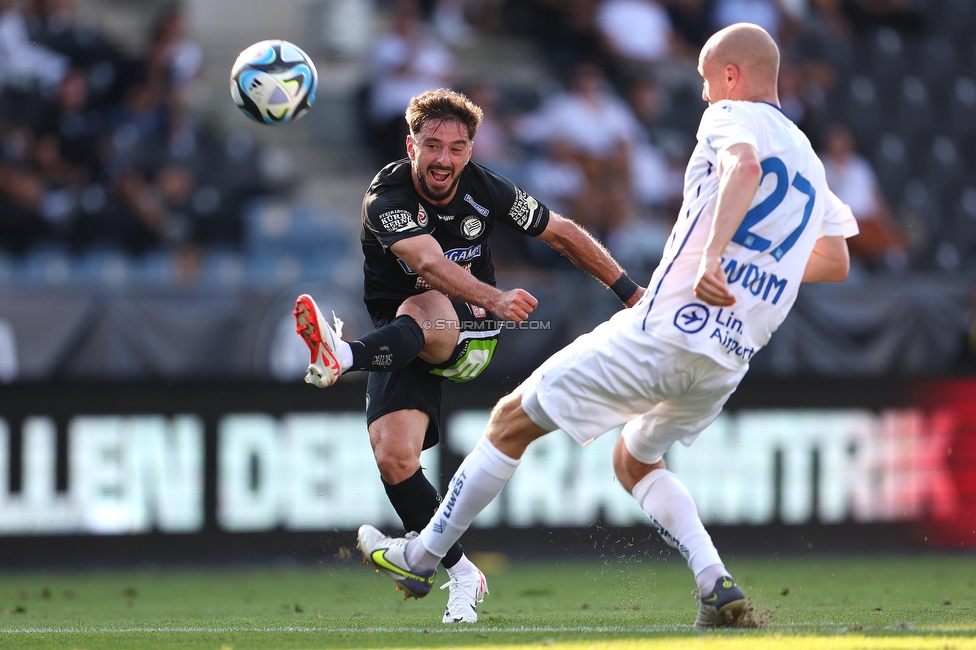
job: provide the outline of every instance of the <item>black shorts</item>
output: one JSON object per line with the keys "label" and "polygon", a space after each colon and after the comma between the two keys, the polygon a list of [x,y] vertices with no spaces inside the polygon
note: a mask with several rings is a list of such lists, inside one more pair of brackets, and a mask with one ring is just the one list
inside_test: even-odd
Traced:
{"label": "black shorts", "polygon": [[445,379],[457,382],[469,381],[480,375],[489,364],[497,342],[500,331],[497,316],[481,308],[451,299],[461,327],[458,343],[449,361],[435,366],[418,357],[402,369],[392,372],[369,372],[367,380],[366,413],[367,426],[383,415],[400,410],[415,409],[425,412],[430,419],[422,448],[426,450],[439,443],[441,428],[441,385]]}

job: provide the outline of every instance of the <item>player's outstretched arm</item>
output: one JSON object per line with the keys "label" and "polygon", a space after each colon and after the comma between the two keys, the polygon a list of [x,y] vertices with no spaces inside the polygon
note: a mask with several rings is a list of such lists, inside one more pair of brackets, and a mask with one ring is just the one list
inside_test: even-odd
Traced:
{"label": "player's outstretched arm", "polygon": [[430,235],[419,235],[398,241],[390,245],[390,250],[400,259],[416,271],[436,290],[450,297],[488,309],[504,320],[519,322],[524,321],[539,303],[530,293],[520,289],[516,289],[505,292],[480,281],[457,264],[445,258],[442,249],[436,240]]}
{"label": "player's outstretched arm", "polygon": [[538,237],[569,259],[578,267],[586,271],[615,291],[627,307],[633,306],[644,293],[644,288],[623,277],[627,274],[605,248],[583,228],[573,221],[552,212],[547,227]]}
{"label": "player's outstretched arm", "polygon": [[802,282],[840,282],[846,279],[850,268],[849,249],[844,236],[825,236],[818,239],[805,268]]}

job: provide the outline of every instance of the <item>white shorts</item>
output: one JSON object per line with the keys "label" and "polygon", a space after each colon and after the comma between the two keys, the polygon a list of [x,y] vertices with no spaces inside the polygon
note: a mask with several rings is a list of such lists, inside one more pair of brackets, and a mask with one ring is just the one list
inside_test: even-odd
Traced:
{"label": "white shorts", "polygon": [[748,364],[737,370],[725,368],[707,356],[691,352],[656,338],[641,329],[639,315],[632,309],[625,309],[549,358],[522,385],[522,408],[535,423],[550,430],[560,428],[582,445],[625,423],[622,434],[628,450],[638,461],[649,464],[658,462],[675,441],[679,441],[688,446],[716,418],[748,369]]}

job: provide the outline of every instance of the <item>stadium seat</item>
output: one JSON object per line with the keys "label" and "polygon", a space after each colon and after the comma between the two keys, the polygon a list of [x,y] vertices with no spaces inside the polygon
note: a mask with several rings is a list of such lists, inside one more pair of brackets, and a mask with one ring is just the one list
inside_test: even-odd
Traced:
{"label": "stadium seat", "polygon": [[927,140],[935,125],[934,113],[926,85],[920,78],[914,75],[908,75],[902,79],[900,84],[901,94],[898,112],[898,127],[902,137],[912,144],[916,144],[922,140]]}
{"label": "stadium seat", "polygon": [[976,268],[976,188],[972,185],[964,186],[956,197],[956,201],[951,214],[954,218],[953,230],[954,238],[958,243],[961,253],[969,268]]}
{"label": "stadium seat", "polygon": [[886,115],[890,115],[891,111],[883,111],[878,95],[875,83],[868,77],[863,75],[857,75],[851,78],[847,97],[842,100],[846,106],[846,122],[859,142],[873,141],[877,138],[879,133],[888,128],[887,120],[884,119]]}
{"label": "stadium seat", "polygon": [[903,139],[897,133],[887,132],[881,137],[873,161],[876,174],[883,192],[890,200],[901,197],[905,182],[910,174],[910,163],[907,150]]}
{"label": "stadium seat", "polygon": [[132,269],[132,282],[144,286],[172,286],[175,282],[175,263],[171,252],[163,250],[152,250],[134,259]]}
{"label": "stadium seat", "polygon": [[124,250],[106,247],[97,247],[86,251],[73,266],[73,280],[98,287],[120,287],[131,281],[133,261]]}
{"label": "stadium seat", "polygon": [[19,279],[31,284],[39,284],[51,286],[63,286],[72,282],[73,260],[69,252],[64,248],[54,245],[37,247],[29,252],[23,258],[16,274]]}
{"label": "stadium seat", "polygon": [[206,253],[201,270],[200,281],[205,284],[225,288],[240,287],[245,281],[245,267],[243,255],[234,250],[217,248],[211,250]]}
{"label": "stadium seat", "polygon": [[871,43],[870,58],[870,70],[872,78],[882,85],[897,83],[898,79],[906,73],[906,61],[904,40],[900,33],[891,27],[884,26],[875,32]]}
{"label": "stadium seat", "polygon": [[17,258],[12,254],[4,250],[0,250],[0,286],[10,286],[15,280],[15,276],[17,264]]}
{"label": "stadium seat", "polygon": [[954,137],[959,138],[965,137],[976,133],[976,83],[971,76],[957,76],[954,82],[953,89],[949,99],[949,114],[948,119]]}
{"label": "stadium seat", "polygon": [[[943,100],[948,99],[956,73],[957,60],[955,47],[949,39],[940,35],[929,36],[923,43],[918,58],[919,63],[916,67],[917,74],[924,80],[933,98],[937,100]],[[941,101],[936,101],[937,106],[942,105]]]}
{"label": "stadium seat", "polygon": [[270,252],[266,252],[254,255],[249,255],[244,258],[244,275],[249,286],[266,287],[283,287],[300,281],[304,276],[302,262],[298,256],[290,254],[281,254]]}
{"label": "stadium seat", "polygon": [[[928,154],[925,158],[927,162],[928,186],[937,196],[943,196],[946,191],[953,191],[965,180],[966,170],[960,156],[956,142],[951,137],[944,135],[936,135],[932,139]],[[951,203],[943,207],[950,208]]]}
{"label": "stadium seat", "polygon": [[910,227],[921,238],[930,242],[940,241],[949,237],[937,197],[929,188],[925,182],[917,178],[910,178],[905,182],[903,191],[901,196],[903,204],[911,211],[912,216]]}

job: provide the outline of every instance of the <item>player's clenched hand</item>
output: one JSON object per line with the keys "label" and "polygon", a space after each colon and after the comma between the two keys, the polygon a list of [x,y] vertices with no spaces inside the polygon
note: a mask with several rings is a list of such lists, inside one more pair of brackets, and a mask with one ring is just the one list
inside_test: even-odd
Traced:
{"label": "player's clenched hand", "polygon": [[532,311],[537,307],[538,303],[537,299],[527,292],[521,289],[513,289],[513,290],[502,293],[492,311],[503,320],[509,320],[519,323],[525,320]]}
{"label": "player's clenched hand", "polygon": [[713,262],[703,257],[694,286],[694,292],[695,296],[710,306],[727,307],[734,304],[735,299],[730,292],[726,276],[722,269],[720,260]]}

